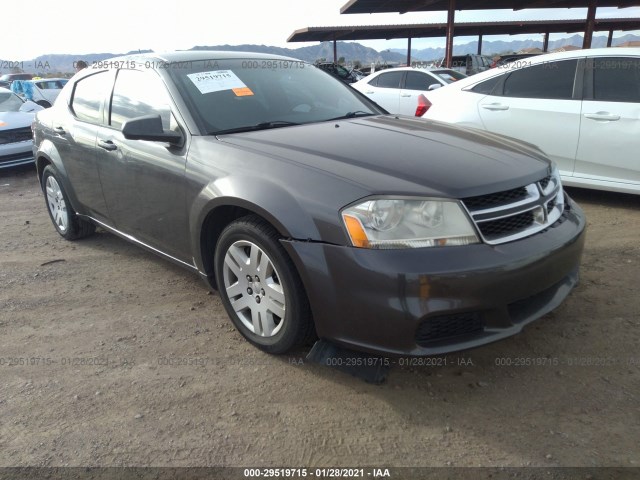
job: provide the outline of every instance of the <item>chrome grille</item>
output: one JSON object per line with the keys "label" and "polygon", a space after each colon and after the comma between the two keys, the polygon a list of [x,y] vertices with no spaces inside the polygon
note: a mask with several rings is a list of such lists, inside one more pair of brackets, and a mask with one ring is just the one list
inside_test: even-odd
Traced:
{"label": "chrome grille", "polygon": [[529,227],[534,221],[534,217],[533,212],[529,211],[495,220],[483,222],[479,224],[483,237],[490,238],[499,237],[513,233]]}
{"label": "chrome grille", "polygon": [[527,195],[527,191],[525,187],[520,187],[518,188],[492,194],[473,197],[468,198],[464,200],[465,204],[468,209],[478,209],[498,206],[510,203],[524,199]]}
{"label": "chrome grille", "polygon": [[540,181],[539,183],[543,190],[545,190],[549,184],[552,178],[551,175],[549,175]]}
{"label": "chrome grille", "polygon": [[473,220],[483,240],[490,244],[500,244],[526,237],[534,234],[545,229],[557,221],[562,215],[564,208],[564,197],[558,175],[549,175],[534,183],[521,187],[505,191],[467,198],[462,200]]}

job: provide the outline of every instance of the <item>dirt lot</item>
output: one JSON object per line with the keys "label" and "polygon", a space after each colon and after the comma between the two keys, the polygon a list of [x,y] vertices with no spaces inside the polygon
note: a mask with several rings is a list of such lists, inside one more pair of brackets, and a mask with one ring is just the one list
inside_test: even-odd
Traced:
{"label": "dirt lot", "polygon": [[0,172],[0,466],[513,466],[601,466],[640,467],[640,303],[638,267],[640,263],[640,196],[569,190],[588,213],[589,229],[580,285],[561,308],[530,326],[522,334],[496,344],[446,357],[447,366],[394,366],[386,383],[377,387],[340,372],[304,361],[306,350],[287,357],[271,357],[250,346],[232,327],[218,299],[192,274],[105,232],[75,243],[62,240],[51,226],[33,168]]}

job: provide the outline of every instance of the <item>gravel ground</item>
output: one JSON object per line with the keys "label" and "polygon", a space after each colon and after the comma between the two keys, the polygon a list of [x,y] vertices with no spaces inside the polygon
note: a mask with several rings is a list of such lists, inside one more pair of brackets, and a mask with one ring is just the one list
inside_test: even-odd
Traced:
{"label": "gravel ground", "polygon": [[640,467],[640,303],[638,266],[640,262],[640,196],[581,190],[568,190],[587,212],[589,223],[581,284],[561,307],[515,337],[484,347],[443,357],[431,365],[393,365],[386,383],[378,386],[305,360],[306,350],[282,357],[269,356],[250,346],[231,325],[218,298],[196,276],[103,231],[85,240],[70,243],[59,237],[50,223],[32,167],[0,172],[0,466],[425,466],[520,466]]}

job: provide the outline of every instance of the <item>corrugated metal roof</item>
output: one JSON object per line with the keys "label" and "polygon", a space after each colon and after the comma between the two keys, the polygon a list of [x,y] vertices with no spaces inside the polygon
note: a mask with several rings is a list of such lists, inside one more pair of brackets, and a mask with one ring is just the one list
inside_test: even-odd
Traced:
{"label": "corrugated metal roof", "polygon": [[[288,39],[288,42],[351,40],[407,38],[445,37],[447,23],[432,23],[430,24],[412,24],[357,26],[309,27],[296,30]],[[454,30],[456,36],[499,35],[510,35],[528,33],[569,33],[584,32],[587,20],[575,19],[565,20],[508,21],[486,22],[475,22],[455,23]],[[636,30],[640,29],[640,18],[610,18],[595,20],[594,31],[615,31]]]}
{"label": "corrugated metal roof", "polygon": [[[340,13],[347,14],[395,12],[403,13],[415,11],[447,11],[449,6],[449,0],[350,0],[341,8]],[[534,0],[456,0],[455,5],[456,10],[480,10],[507,9],[518,10],[540,8],[588,8],[590,0],[552,0],[548,1]],[[597,0],[597,7],[616,7],[621,8],[640,5],[640,0]]]}

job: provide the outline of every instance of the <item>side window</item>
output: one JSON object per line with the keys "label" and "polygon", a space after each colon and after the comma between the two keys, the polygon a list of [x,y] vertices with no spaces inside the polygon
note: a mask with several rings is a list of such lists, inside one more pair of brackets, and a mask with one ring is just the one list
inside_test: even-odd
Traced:
{"label": "side window", "polygon": [[158,77],[153,74],[135,70],[122,70],[118,71],[112,98],[109,124],[119,130],[126,121],[142,116],[156,114],[161,116],[164,129],[175,129],[177,125],[171,113],[169,98],[164,86]]}
{"label": "side window", "polygon": [[494,91],[497,85],[499,85],[502,79],[503,79],[503,75],[497,75],[493,77],[478,84],[471,89],[473,92],[486,95],[497,95],[498,93]]}
{"label": "side window", "polygon": [[71,106],[74,113],[79,120],[97,124],[102,123],[102,119],[101,106],[111,87],[111,76],[108,71],[104,71],[84,78],[77,83],[74,90]]}
{"label": "side window", "polygon": [[405,89],[412,90],[417,90],[424,91],[428,90],[429,86],[433,84],[440,84],[437,80],[430,76],[424,73],[411,71],[407,73],[405,84]]}
{"label": "side window", "polygon": [[594,59],[594,100],[601,101],[619,102],[640,103],[640,59],[636,58],[620,57],[611,57],[607,58],[600,58]]}
{"label": "side window", "polygon": [[547,62],[518,70],[510,74],[505,81],[504,86],[504,96],[510,97],[529,98],[552,99],[572,99],[577,62],[577,59],[554,62]]}
{"label": "side window", "polygon": [[400,89],[400,82],[405,71],[397,71],[395,72],[389,72],[381,74],[378,78],[377,87],[382,88],[391,88]]}

